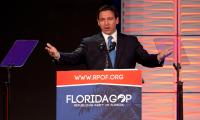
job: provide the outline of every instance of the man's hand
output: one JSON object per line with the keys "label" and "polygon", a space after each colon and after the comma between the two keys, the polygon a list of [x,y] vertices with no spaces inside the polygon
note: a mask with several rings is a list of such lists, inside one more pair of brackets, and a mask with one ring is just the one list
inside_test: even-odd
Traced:
{"label": "man's hand", "polygon": [[50,56],[57,60],[61,59],[60,58],[60,54],[56,48],[49,43],[47,43],[47,46],[45,48],[48,52]]}
{"label": "man's hand", "polygon": [[165,49],[158,54],[157,57],[158,61],[160,62],[166,58],[164,57],[167,57],[173,53],[173,49],[172,48],[169,48]]}

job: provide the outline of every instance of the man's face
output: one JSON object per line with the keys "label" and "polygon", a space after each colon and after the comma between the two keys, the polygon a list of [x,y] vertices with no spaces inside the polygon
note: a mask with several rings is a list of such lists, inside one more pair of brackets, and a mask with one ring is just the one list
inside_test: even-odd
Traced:
{"label": "man's face", "polygon": [[99,17],[99,19],[97,19],[98,24],[102,31],[103,32],[106,34],[110,35],[115,32],[116,28],[116,26],[119,22],[119,18],[117,17],[116,19],[113,12],[109,10],[107,10],[105,11],[100,12]]}

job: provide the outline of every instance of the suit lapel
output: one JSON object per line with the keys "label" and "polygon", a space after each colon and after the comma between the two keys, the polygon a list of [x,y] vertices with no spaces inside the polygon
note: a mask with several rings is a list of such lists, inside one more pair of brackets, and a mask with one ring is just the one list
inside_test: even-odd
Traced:
{"label": "suit lapel", "polygon": [[96,40],[98,40],[98,42],[105,44],[105,41],[103,35],[100,33],[99,33]]}
{"label": "suit lapel", "polygon": [[118,68],[118,66],[120,59],[123,54],[123,52],[125,48],[125,40],[123,40],[122,35],[119,33],[118,32],[117,39],[117,46],[116,57],[115,64],[115,68]]}

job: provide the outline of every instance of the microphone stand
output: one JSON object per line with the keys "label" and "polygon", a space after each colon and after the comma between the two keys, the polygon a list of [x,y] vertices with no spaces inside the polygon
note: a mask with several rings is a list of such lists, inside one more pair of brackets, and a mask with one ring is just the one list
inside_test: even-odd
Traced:
{"label": "microphone stand", "polygon": [[116,46],[116,42],[112,42],[112,44],[110,45],[108,49],[107,48],[105,44],[103,43],[102,42],[99,46],[100,50],[103,50],[104,51],[106,56],[105,63],[105,67],[106,69],[109,68],[109,62],[108,64],[109,57],[109,53],[113,50],[114,50]]}
{"label": "microphone stand", "polygon": [[99,47],[101,51],[102,49],[103,53],[104,51],[106,56],[105,61],[105,67],[107,70],[108,66],[108,57],[109,51],[108,51],[104,42],[103,42],[101,43],[100,43]]}
{"label": "microphone stand", "polygon": [[180,71],[181,67],[180,63],[177,63],[177,66],[174,62],[173,65],[176,71],[177,75],[177,120],[183,120],[183,83],[184,82],[180,81]]}
{"label": "microphone stand", "polygon": [[[115,50],[116,44],[117,43],[113,41],[109,47],[108,50],[106,48],[106,68],[108,68],[108,61],[109,53],[114,50]],[[114,68],[114,66],[111,67]]]}
{"label": "microphone stand", "polygon": [[108,61],[109,57],[108,54],[109,56],[109,51],[107,50],[105,50],[106,57],[105,64],[105,68],[108,69],[109,67]]}

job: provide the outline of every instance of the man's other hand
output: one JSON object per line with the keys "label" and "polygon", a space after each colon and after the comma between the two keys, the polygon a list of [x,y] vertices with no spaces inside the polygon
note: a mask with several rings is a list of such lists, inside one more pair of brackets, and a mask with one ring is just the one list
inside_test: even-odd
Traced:
{"label": "man's other hand", "polygon": [[158,54],[157,57],[158,61],[160,62],[166,58],[164,57],[167,57],[173,53],[173,49],[172,48],[169,48],[165,49]]}
{"label": "man's other hand", "polygon": [[49,43],[45,44],[47,45],[45,48],[48,52],[50,56],[57,60],[61,59],[60,58],[60,54],[56,48]]}

